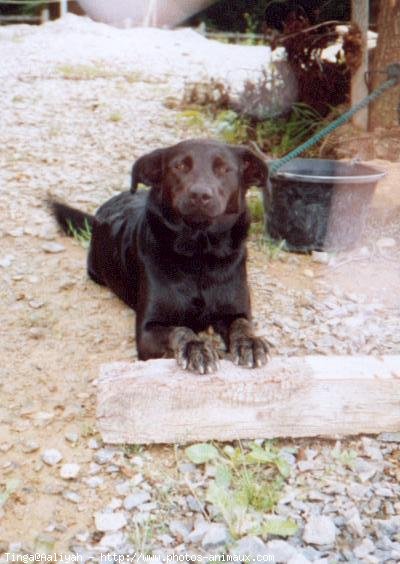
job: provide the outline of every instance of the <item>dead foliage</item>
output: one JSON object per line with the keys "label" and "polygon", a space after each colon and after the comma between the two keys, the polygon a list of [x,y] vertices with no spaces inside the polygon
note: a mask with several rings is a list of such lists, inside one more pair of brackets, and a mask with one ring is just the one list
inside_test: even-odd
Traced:
{"label": "dead foliage", "polygon": [[[283,28],[283,33],[272,37],[272,47],[284,47],[287,53],[287,61],[296,80],[298,89],[298,101],[304,103],[313,108],[322,116],[326,116],[332,108],[340,104],[349,103],[350,83],[351,77],[361,64],[362,52],[362,37],[359,28],[353,24],[348,25],[344,36],[338,30],[338,22],[334,21],[311,26],[307,17],[303,15],[286,19]],[[342,47],[336,56],[336,62],[327,60],[323,56],[324,50],[338,43],[342,35]]]}

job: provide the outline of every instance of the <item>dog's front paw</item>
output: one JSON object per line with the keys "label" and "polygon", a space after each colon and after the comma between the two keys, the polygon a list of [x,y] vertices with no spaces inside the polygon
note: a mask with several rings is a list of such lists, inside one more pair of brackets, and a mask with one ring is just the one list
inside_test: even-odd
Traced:
{"label": "dog's front paw", "polygon": [[218,366],[218,356],[217,352],[211,344],[198,339],[188,341],[182,345],[182,347],[177,351],[176,358],[179,366],[184,369],[201,374],[212,373],[216,371]]}
{"label": "dog's front paw", "polygon": [[264,339],[259,337],[242,335],[231,340],[230,348],[230,352],[233,362],[238,365],[250,368],[260,367],[266,364],[269,358],[268,347]]}

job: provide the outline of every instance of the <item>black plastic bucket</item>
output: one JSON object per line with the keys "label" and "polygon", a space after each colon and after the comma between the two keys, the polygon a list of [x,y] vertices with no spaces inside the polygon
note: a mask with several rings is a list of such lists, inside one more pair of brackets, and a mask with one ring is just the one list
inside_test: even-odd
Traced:
{"label": "black plastic bucket", "polygon": [[267,234],[273,239],[286,241],[287,249],[306,253],[313,250],[345,250],[355,245],[363,232],[373,194],[377,183],[386,173],[373,167],[358,163],[321,159],[294,159],[270,176],[270,186],[264,197]]}

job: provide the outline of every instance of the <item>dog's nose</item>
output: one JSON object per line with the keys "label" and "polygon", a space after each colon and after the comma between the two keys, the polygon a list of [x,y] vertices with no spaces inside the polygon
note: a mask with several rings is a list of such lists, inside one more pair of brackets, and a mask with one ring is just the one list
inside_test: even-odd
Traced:
{"label": "dog's nose", "polygon": [[195,187],[190,190],[189,197],[192,204],[199,204],[206,205],[211,200],[212,196],[211,192],[209,189],[202,187]]}

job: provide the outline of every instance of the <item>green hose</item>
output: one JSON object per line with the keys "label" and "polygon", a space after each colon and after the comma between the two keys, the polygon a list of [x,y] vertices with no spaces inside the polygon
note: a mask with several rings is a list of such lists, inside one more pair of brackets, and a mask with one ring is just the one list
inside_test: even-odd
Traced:
{"label": "green hose", "polygon": [[313,135],[310,139],[303,143],[283,157],[277,160],[273,161],[269,164],[269,172],[271,176],[275,174],[279,168],[298,156],[304,151],[308,149],[317,143],[327,135],[346,122],[357,112],[365,107],[388,89],[400,82],[400,63],[394,63],[389,66],[386,72],[389,79],[358,103],[325,127]]}

